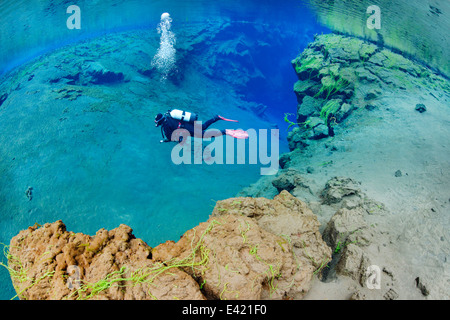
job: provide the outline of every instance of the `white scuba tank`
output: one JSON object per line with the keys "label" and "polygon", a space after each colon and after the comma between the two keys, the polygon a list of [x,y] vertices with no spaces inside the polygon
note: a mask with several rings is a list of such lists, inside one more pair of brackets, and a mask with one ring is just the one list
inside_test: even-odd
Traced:
{"label": "white scuba tank", "polygon": [[170,116],[173,118],[181,121],[192,122],[196,121],[198,118],[197,114],[180,110],[176,109],[174,109],[170,111]]}

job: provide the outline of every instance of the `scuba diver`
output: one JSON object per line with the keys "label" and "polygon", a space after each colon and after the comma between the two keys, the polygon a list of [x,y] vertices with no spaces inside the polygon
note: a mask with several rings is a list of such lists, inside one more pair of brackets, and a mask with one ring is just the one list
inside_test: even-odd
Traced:
{"label": "scuba diver", "polygon": [[[173,132],[178,129],[184,129],[188,131],[191,137],[202,138],[206,129],[214,123],[221,120],[232,122],[239,122],[236,120],[227,119],[219,115],[218,114],[201,125],[201,137],[196,136],[194,130],[195,126],[194,121],[198,121],[198,116],[194,113],[173,109],[164,114],[158,113],[155,118],[155,126],[157,127],[161,126],[161,133],[163,138],[159,143],[173,141],[178,142],[182,142],[183,136],[176,137],[172,137]],[[238,139],[248,139],[248,132],[241,130],[236,130],[226,129],[219,132],[223,135],[229,135]]]}

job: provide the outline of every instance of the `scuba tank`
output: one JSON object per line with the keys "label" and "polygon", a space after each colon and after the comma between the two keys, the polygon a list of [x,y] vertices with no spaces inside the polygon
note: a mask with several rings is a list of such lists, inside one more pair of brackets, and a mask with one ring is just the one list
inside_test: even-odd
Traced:
{"label": "scuba tank", "polygon": [[169,113],[171,117],[177,120],[188,122],[193,122],[198,120],[198,115],[194,113],[184,111],[176,109],[172,109],[174,110],[169,110]]}

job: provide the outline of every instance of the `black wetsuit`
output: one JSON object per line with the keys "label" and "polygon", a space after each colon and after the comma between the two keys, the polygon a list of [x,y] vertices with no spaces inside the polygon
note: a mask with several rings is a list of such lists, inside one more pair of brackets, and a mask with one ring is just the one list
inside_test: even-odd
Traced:
{"label": "black wetsuit", "polygon": [[[181,121],[173,118],[169,115],[166,115],[161,125],[161,130],[163,137],[163,142],[167,142],[171,141],[172,133],[177,129],[184,129],[189,132],[191,137],[194,137],[194,123],[190,122]],[[202,123],[202,136],[207,128],[220,119],[218,116],[216,116]],[[225,130],[220,130],[221,134],[223,135],[225,134]],[[180,143],[182,138],[180,137]]]}

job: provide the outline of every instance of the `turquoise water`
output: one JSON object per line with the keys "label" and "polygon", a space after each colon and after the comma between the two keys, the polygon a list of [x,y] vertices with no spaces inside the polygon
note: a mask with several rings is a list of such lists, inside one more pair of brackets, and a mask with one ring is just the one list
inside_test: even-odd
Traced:
{"label": "turquoise water", "polygon": [[[296,78],[290,62],[313,38],[314,33],[329,32],[318,24],[310,12],[297,1],[232,1],[77,1],[81,11],[81,30],[69,30],[66,26],[68,1],[1,1],[0,40],[0,97],[7,93],[0,106],[0,242],[8,244],[11,237],[29,226],[62,220],[69,230],[92,235],[101,228],[111,229],[127,223],[137,236],[153,247],[167,240],[176,240],[188,229],[207,219],[216,201],[233,196],[260,177],[261,164],[223,165],[219,164],[175,165],[170,156],[174,144],[160,144],[160,131],[153,123],[155,114],[176,107],[196,112],[203,121],[218,113],[226,117],[240,120],[238,124],[216,123],[215,128],[271,129],[280,128],[280,153],[287,151],[284,112],[295,110],[296,100],[291,88]],[[169,12],[172,18],[171,29],[176,37],[176,74],[163,82],[157,73],[150,71],[151,61],[161,43],[157,28],[162,12]],[[86,70],[96,64],[123,76],[124,80],[99,83],[86,78]],[[0,269],[0,299],[8,299],[15,294],[6,269]]]}

